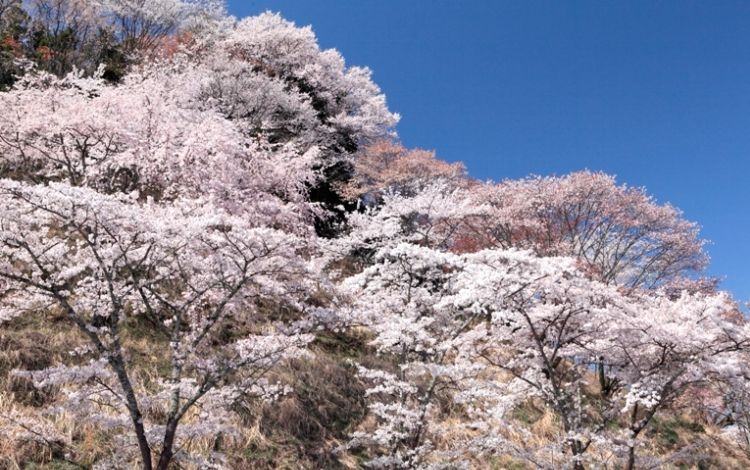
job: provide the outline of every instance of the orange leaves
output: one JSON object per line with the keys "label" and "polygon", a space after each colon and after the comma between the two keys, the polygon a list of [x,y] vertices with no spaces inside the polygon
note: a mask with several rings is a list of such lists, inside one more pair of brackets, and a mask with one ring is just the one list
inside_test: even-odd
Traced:
{"label": "orange leaves", "polygon": [[16,58],[22,56],[22,48],[20,42],[16,39],[11,36],[5,36],[0,42],[2,49],[10,50]]}
{"label": "orange leaves", "polygon": [[36,49],[36,50],[39,55],[43,61],[47,62],[49,61],[54,57],[55,53],[50,47],[45,46],[41,46]]}
{"label": "orange leaves", "polygon": [[151,44],[151,48],[145,48],[145,51],[151,58],[168,59],[172,57],[184,47],[194,43],[194,37],[192,33],[188,32],[177,32],[177,34],[160,37],[156,37],[145,40],[143,44]]}
{"label": "orange leaves", "polygon": [[465,167],[462,162],[450,163],[436,158],[434,151],[430,151],[419,149],[406,149],[402,145],[385,140],[381,140],[367,147],[360,153],[355,162],[356,180],[345,187],[343,191],[346,197],[353,198],[369,193],[390,190],[411,192],[431,181],[437,179],[448,180],[459,184],[467,180]]}

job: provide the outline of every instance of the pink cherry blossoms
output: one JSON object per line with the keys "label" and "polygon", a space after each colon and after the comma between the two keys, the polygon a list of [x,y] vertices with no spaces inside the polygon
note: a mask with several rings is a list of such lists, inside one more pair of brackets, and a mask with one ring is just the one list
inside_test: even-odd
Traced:
{"label": "pink cherry blossoms", "polygon": [[[10,89],[0,92],[0,327],[21,331],[28,322],[66,332],[67,347],[37,367],[15,367],[4,376],[51,398],[25,410],[19,394],[0,399],[0,432],[16,445],[33,442],[75,464],[95,468],[235,468],[238,454],[252,453],[248,433],[269,433],[263,411],[302,386],[293,372],[323,356],[353,384],[326,383],[336,398],[361,404],[361,416],[348,416],[346,424],[315,424],[337,430],[315,461],[387,470],[477,468],[509,461],[532,468],[639,468],[664,464],[642,444],[653,424],[691,396],[703,396],[723,433],[750,450],[750,391],[747,386],[750,327],[731,296],[703,273],[709,260],[697,227],[672,206],[658,203],[643,189],[619,185],[612,176],[586,171],[563,176],[487,182],[471,180],[462,165],[442,162],[431,152],[404,149],[394,138],[398,115],[390,111],[368,68],[348,67],[337,50],[321,50],[310,27],[301,28],[271,12],[239,20],[227,17],[221,2],[104,0],[66,3],[60,17],[107,29],[132,53],[126,75],[113,82],[103,67],[57,74],[27,66]],[[528,409],[549,420],[543,437],[517,414]],[[83,427],[106,443],[94,453],[84,453]],[[303,408],[292,416],[325,415],[324,411]],[[354,347],[334,349],[335,341]]]}

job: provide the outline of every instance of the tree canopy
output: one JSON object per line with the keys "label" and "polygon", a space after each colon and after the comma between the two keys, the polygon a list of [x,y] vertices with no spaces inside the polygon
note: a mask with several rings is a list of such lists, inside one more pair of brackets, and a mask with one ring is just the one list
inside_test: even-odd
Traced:
{"label": "tree canopy", "polygon": [[[702,397],[693,414],[722,427],[733,445],[750,453],[747,382],[750,327],[732,297],[704,273],[709,260],[697,226],[674,207],[656,201],[643,189],[619,184],[613,176],[584,170],[567,175],[487,182],[471,179],[462,164],[440,161],[433,152],[402,147],[394,130],[398,121],[367,68],[347,66],[337,50],[321,50],[311,27],[299,27],[272,12],[239,20],[228,17],[221,2],[177,0],[0,0],[0,303],[0,329],[26,334],[29,328],[67,336],[45,363],[0,368],[9,384],[0,403],[0,431],[18,447],[32,443],[73,465],[88,468],[244,468],[254,450],[235,451],[251,430],[271,435],[263,409],[297,395],[300,404],[290,419],[326,428],[325,444],[305,468],[363,467],[389,469],[485,468],[505,458],[532,468],[641,467],[669,461],[645,450],[644,435],[689,398]],[[543,439],[515,413],[529,407],[547,415],[552,423]],[[320,402],[331,399],[361,411],[336,414]],[[94,452],[84,450],[87,432],[103,442]],[[314,375],[335,373],[345,378],[322,383]],[[24,401],[35,393],[47,395],[32,407]]]}

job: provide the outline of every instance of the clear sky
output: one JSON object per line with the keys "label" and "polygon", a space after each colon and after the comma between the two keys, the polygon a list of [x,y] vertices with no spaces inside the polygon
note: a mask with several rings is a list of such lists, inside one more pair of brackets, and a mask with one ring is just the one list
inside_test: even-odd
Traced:
{"label": "clear sky", "polygon": [[710,240],[711,274],[726,277],[723,286],[741,300],[750,300],[750,13],[750,1],[646,1],[344,0],[229,0],[230,12],[239,18],[271,9],[300,25],[312,25],[322,47],[340,49],[348,64],[369,66],[388,99],[389,107],[403,116],[397,132],[405,146],[435,149],[440,159],[465,161],[471,175],[481,179],[517,178],[530,174],[561,174],[580,169],[600,170],[617,175],[620,182],[645,187],[661,202],[669,202],[683,210],[687,218],[701,223],[703,237]]}

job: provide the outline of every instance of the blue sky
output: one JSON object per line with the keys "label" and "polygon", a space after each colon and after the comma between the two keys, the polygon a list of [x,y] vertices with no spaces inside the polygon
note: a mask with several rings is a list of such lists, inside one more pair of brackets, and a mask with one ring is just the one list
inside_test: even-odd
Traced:
{"label": "blue sky", "polygon": [[434,149],[442,159],[465,162],[472,176],[483,179],[517,178],[530,174],[561,174],[585,168],[616,174],[620,182],[645,187],[661,202],[670,202],[703,227],[702,236],[712,241],[710,274],[726,277],[723,286],[742,300],[750,300],[750,14],[750,1],[580,1],[318,0],[236,1],[228,1],[231,14],[241,17],[272,9],[300,25],[312,24],[322,47],[339,49],[349,64],[369,66],[388,99],[389,107],[403,116],[397,132],[406,146]]}

